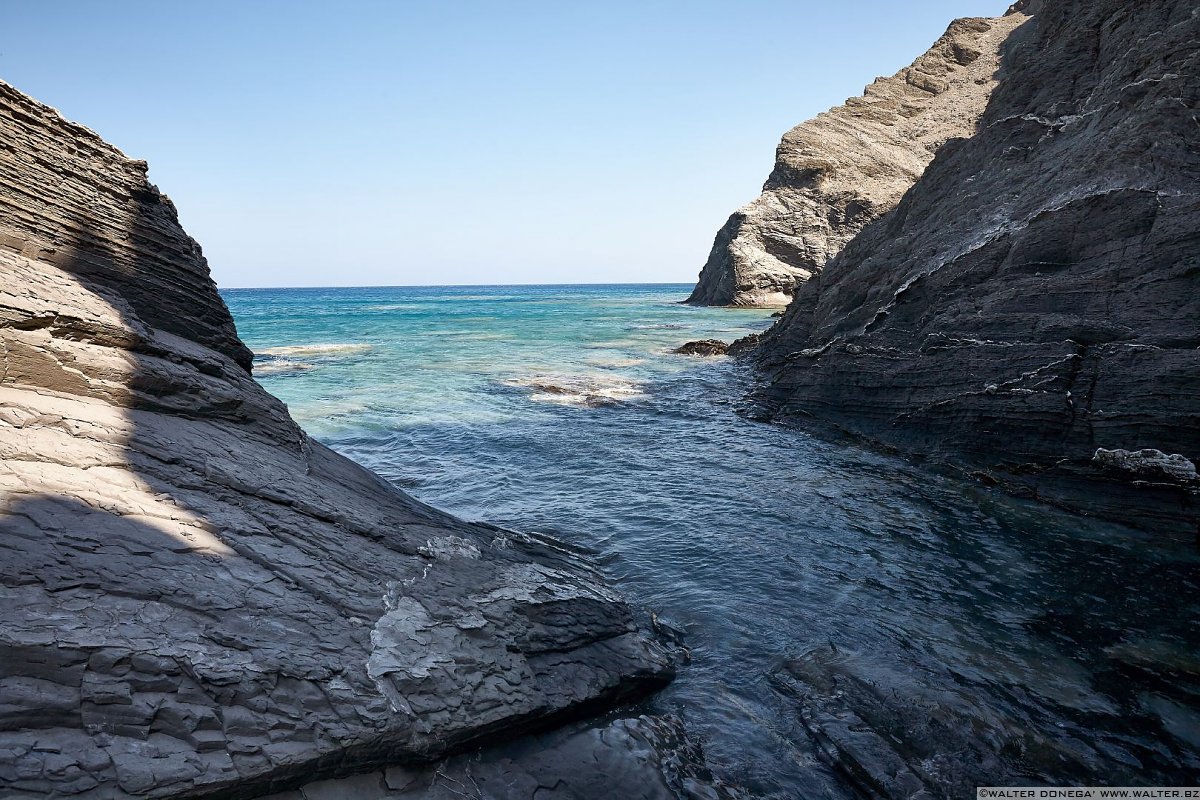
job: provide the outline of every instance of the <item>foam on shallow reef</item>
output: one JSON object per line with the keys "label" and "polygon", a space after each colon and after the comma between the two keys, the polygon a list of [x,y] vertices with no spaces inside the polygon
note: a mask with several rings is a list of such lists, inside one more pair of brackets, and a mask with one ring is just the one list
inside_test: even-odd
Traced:
{"label": "foam on shallow reef", "polygon": [[256,354],[260,356],[269,356],[285,358],[294,357],[333,357],[366,353],[372,349],[372,345],[357,343],[317,343],[313,344],[273,347],[257,350]]}
{"label": "foam on shallow reef", "polygon": [[646,359],[633,357],[611,357],[595,356],[583,359],[583,362],[591,366],[595,366],[605,368],[620,368],[637,366],[645,363]]}
{"label": "foam on shallow reef", "polygon": [[686,329],[691,326],[675,323],[645,323],[641,324],[634,324],[628,327],[631,330],[681,330]]}
{"label": "foam on shallow reef", "polygon": [[646,396],[639,385],[627,379],[608,375],[556,375],[539,374],[532,376],[504,380],[504,385],[530,390],[529,398],[533,401],[594,408],[613,405]]}
{"label": "foam on shallow reef", "polygon": [[286,358],[269,356],[265,359],[256,359],[254,366],[254,374],[259,376],[268,375],[286,375],[309,371],[313,369],[315,365],[309,363],[290,360]]}
{"label": "foam on shallow reef", "polygon": [[587,349],[611,350],[618,349],[645,351],[653,345],[653,341],[644,336],[630,337],[600,340],[583,343],[582,346]]}

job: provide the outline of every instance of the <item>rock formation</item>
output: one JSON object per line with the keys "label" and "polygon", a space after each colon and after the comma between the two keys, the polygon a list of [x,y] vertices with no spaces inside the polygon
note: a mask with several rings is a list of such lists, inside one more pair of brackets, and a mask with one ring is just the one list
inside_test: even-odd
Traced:
{"label": "rock formation", "polygon": [[247,796],[361,768],[425,761],[485,737],[546,723],[654,688],[670,678],[664,649],[641,635],[628,608],[575,553],[553,542],[454,519],[410,499],[378,477],[308,438],[249,374],[251,359],[213,285],[200,249],[180,228],[171,202],[146,180],[146,166],[0,82],[0,549],[0,793],[5,797],[136,797]]}
{"label": "rock formation", "polygon": [[956,20],[925,54],[893,76],[876,80],[859,96],[788,131],[777,148],[775,165],[758,198],[734,213],[718,233],[696,287],[687,302],[700,305],[766,306],[787,304],[799,284],[811,278],[865,225],[893,208],[947,140],[971,135],[996,83],[1000,46],[1025,17],[1015,10],[1000,19],[972,18]]}
{"label": "rock formation", "polygon": [[729,350],[729,343],[714,339],[706,339],[702,340],[690,341],[672,350],[674,354],[700,356],[715,356],[726,355]]}
{"label": "rock formation", "polygon": [[619,798],[623,800],[745,800],[745,792],[725,784],[705,767],[703,754],[686,739],[681,722],[675,716],[642,717],[617,719],[600,726],[573,726],[504,743],[478,752],[461,754],[425,767],[392,767],[362,775],[309,783],[293,791],[267,796],[262,800],[461,800],[465,798],[495,800],[592,800],[596,798]]}
{"label": "rock formation", "polygon": [[1200,524],[1200,490],[1194,466],[1200,457],[1200,54],[1200,12],[1192,1],[1031,2],[1022,10],[1031,16],[1005,41],[999,80],[973,137],[948,142],[896,208],[868,226],[799,291],[783,318],[765,336],[756,354],[768,380],[760,395],[768,415],[787,421],[821,420],[868,439],[1075,509],[1163,531],[1196,535]]}

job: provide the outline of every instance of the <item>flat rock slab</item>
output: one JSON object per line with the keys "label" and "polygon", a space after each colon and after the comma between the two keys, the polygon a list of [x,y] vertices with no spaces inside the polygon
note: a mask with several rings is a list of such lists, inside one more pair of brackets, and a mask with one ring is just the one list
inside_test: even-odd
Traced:
{"label": "flat rock slab", "polygon": [[427,762],[476,742],[587,713],[662,685],[673,674],[666,651],[641,633],[630,608],[605,585],[584,556],[550,540],[463,522],[415,501],[380,478],[310,439],[249,374],[251,359],[210,279],[199,247],[180,229],[172,203],[146,180],[146,169],[81,127],[0,82],[0,357],[0,796],[142,797],[251,796],[278,786],[385,765]]}
{"label": "flat rock slab", "polygon": [[424,768],[391,768],[348,778],[309,783],[293,791],[272,795],[263,800],[458,800],[465,797],[495,800],[738,800],[747,796],[715,778],[705,765],[699,749],[686,739],[681,722],[677,718],[644,716],[526,737],[515,742],[457,756]]}

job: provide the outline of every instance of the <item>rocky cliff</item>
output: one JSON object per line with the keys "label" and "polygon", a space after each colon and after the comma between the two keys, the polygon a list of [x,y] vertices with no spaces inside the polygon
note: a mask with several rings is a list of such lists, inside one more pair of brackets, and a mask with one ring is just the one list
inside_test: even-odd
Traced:
{"label": "rocky cliff", "polygon": [[862,228],[892,208],[926,168],[939,147],[951,138],[971,136],[997,82],[1001,45],[1026,16],[1015,9],[1003,17],[957,19],[923,56],[891,77],[877,79],[859,96],[788,131],[777,148],[775,165],[759,197],[733,214],[719,232],[688,303],[703,305],[769,306],[787,304],[798,285],[808,280]]}
{"label": "rocky cliff", "polygon": [[671,674],[663,650],[638,632],[629,609],[579,558],[555,543],[456,520],[416,502],[370,473],[308,438],[249,374],[250,356],[212,282],[200,249],[179,227],[174,207],[146,178],[146,166],[0,82],[0,648],[0,794],[6,797],[136,797],[245,796],[359,768],[425,761],[481,738],[532,726],[655,688]]}
{"label": "rocky cliff", "polygon": [[1200,8],[1181,0],[1047,2],[1026,5],[1030,17],[1010,35],[1002,48],[1000,78],[973,137],[948,142],[895,209],[869,225],[800,290],[781,321],[764,337],[757,356],[768,380],[759,397],[775,420],[832,422],[846,431],[1072,508],[1164,531],[1196,535],[1200,509],[1195,463],[1200,459],[1200,47]]}

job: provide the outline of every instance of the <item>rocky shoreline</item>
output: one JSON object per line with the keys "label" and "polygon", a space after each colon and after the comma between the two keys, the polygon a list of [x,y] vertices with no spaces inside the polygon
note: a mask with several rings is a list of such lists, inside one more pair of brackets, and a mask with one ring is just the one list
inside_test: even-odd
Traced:
{"label": "rocky shoreline", "polygon": [[[309,437],[252,376],[253,359],[170,200],[147,180],[147,166],[0,81],[0,549],[0,792],[4,797],[333,799],[622,797],[731,799],[746,796],[714,773],[679,719],[630,706],[673,680],[680,642],[610,587],[588,553],[551,538],[458,519],[424,504]],[[792,303],[771,330],[731,343],[698,339],[674,351],[684,357],[751,357],[761,380],[752,397],[762,420],[837,431],[985,484],[1185,541],[1200,534],[1200,180],[1200,13],[1183,1],[1070,3],[1026,0],[1001,19],[959,21],[914,65],[785,137],[764,195],[723,228],[691,302],[726,304]],[[1093,598],[1082,570],[1024,617],[1001,602],[980,625],[1041,630],[1032,643],[1059,642],[1058,662],[1031,644],[1026,674],[974,627],[952,632],[942,652],[895,624],[905,655],[785,641],[772,649],[769,684],[841,779],[872,798],[956,796],[979,784],[1053,775],[1090,783],[1101,772],[1168,783],[1195,769],[1196,674],[1186,636],[1127,638],[1123,616],[1084,631],[1103,666],[1076,674],[1038,700],[1025,695],[1052,671],[1079,665],[1078,640],[1055,638],[1064,624],[1085,627]],[[1006,575],[982,582],[978,551],[916,543],[912,558],[964,583],[924,595],[928,574],[886,575],[885,540],[862,532],[868,553],[837,565],[836,586],[815,618],[856,589],[880,608],[957,598],[1001,595]],[[538,375],[504,385],[533,399],[591,409],[637,393],[632,384]],[[266,352],[277,369],[303,368],[339,344]],[[1102,673],[1143,696],[1111,706],[1091,678]],[[797,570],[786,571],[773,599],[794,617]],[[739,584],[762,587],[765,546]],[[1066,561],[1129,570],[1122,550],[1104,560]],[[821,566],[843,541],[834,529],[829,548],[803,560]],[[986,563],[1020,570],[1029,564],[1000,551]],[[1130,709],[1151,733],[1125,737]],[[1138,565],[1142,583],[1162,573],[1152,561]],[[909,590],[871,594],[883,577]],[[1171,572],[1187,591],[1187,563]]]}
{"label": "rocky shoreline", "polygon": [[1003,41],[997,82],[973,136],[947,141],[895,208],[868,224],[810,280],[800,285],[783,318],[760,338],[753,355],[763,383],[753,396],[762,419],[839,432],[1016,494],[1183,539],[1200,536],[1200,337],[1200,270],[1195,221],[1200,217],[1200,156],[1195,146],[1195,110],[1200,100],[1200,18],[1188,4],[1158,0],[1132,9],[1114,0],[1082,6],[1037,1],[1023,3],[1005,19],[1021,21]]}
{"label": "rocky shoreline", "polygon": [[434,764],[412,767],[395,766],[350,777],[307,783],[296,790],[264,796],[266,800],[457,800],[464,797],[526,800],[618,797],[630,800],[739,800],[747,795],[725,784],[706,767],[703,753],[688,738],[681,721],[673,716],[622,716],[598,723],[582,723],[457,755]]}
{"label": "rocky shoreline", "polygon": [[319,778],[402,764],[415,764],[610,707],[662,687],[674,674],[670,653],[580,554],[552,540],[464,522],[422,504],[308,437],[250,375],[251,358],[213,284],[199,247],[179,226],[173,204],[146,180],[146,166],[4,83],[0,88],[0,266],[7,280],[0,287],[0,544],[4,549],[0,588],[0,782],[6,797],[247,797]]}

